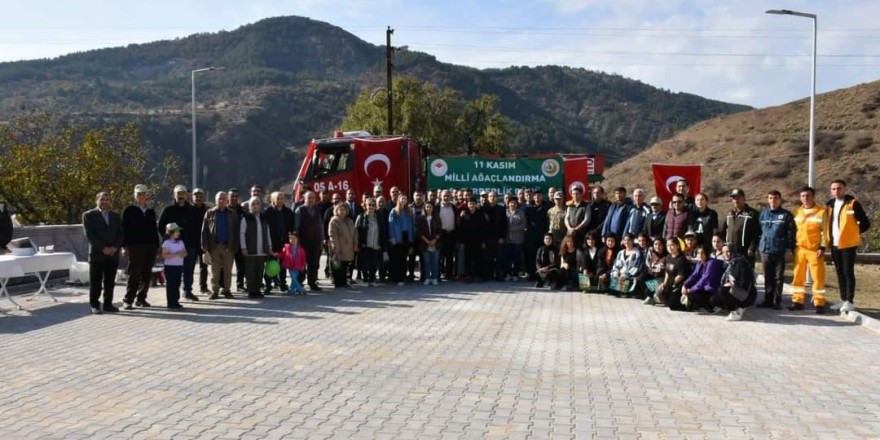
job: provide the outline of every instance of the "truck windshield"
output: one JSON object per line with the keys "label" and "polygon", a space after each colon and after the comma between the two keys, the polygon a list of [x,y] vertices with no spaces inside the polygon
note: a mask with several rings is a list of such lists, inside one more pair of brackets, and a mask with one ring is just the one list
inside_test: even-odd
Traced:
{"label": "truck windshield", "polygon": [[342,147],[335,146],[331,147],[321,148],[317,151],[315,159],[313,163],[313,177],[318,178],[341,172],[350,171],[351,167],[350,155],[351,156],[349,145]]}

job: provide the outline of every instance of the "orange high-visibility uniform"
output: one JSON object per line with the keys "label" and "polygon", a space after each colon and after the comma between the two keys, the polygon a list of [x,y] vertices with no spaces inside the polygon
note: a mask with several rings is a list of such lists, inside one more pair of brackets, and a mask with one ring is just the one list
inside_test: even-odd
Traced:
{"label": "orange high-visibility uniform", "polygon": [[816,203],[812,208],[798,207],[794,212],[794,218],[797,229],[796,236],[796,248],[794,254],[794,277],[792,285],[792,303],[804,304],[806,293],[805,286],[807,269],[809,269],[812,277],[813,285],[812,290],[814,307],[825,307],[825,284],[826,268],[824,257],[820,258],[817,253],[821,248],[824,252],[826,245],[828,222],[829,218],[827,208]]}

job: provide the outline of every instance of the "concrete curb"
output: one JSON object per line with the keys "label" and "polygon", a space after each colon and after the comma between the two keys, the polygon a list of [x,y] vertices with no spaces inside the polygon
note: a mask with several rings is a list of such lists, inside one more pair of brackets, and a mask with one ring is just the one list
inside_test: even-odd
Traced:
{"label": "concrete curb", "polygon": [[880,320],[874,318],[863,314],[856,311],[845,313],[841,313],[841,317],[846,320],[865,327],[873,331],[880,333]]}

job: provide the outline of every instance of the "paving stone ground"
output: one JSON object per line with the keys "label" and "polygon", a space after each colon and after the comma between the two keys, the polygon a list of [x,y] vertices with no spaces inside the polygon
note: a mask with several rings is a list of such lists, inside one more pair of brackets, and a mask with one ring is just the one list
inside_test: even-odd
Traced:
{"label": "paving stone ground", "polygon": [[85,289],[61,289],[59,305],[45,299],[22,303],[28,310],[0,312],[0,439],[574,439],[859,439],[880,437],[880,335],[839,317],[749,309],[743,322],[727,323],[722,316],[674,312],[604,295],[538,290],[524,283],[444,284],[434,287],[416,285],[350,289],[303,297],[201,301],[178,312],[166,311],[161,287],[150,290],[152,308],[101,316],[89,316]]}

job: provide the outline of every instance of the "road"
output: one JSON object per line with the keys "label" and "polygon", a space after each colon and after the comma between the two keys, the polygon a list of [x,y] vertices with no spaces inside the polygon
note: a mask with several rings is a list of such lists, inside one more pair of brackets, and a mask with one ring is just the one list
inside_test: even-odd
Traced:
{"label": "road", "polygon": [[0,438],[5,439],[210,439],[566,439],[577,438],[638,439],[783,439],[880,438],[880,334],[832,316],[749,309],[744,322],[726,322],[723,316],[682,313],[603,295],[537,290],[523,283],[445,284],[434,287],[419,286],[364,288],[300,297],[200,301],[177,313],[163,308],[164,290],[151,288],[152,308],[101,316],[89,315],[84,288],[63,290],[58,305],[42,299],[24,304],[28,310],[0,313]]}

